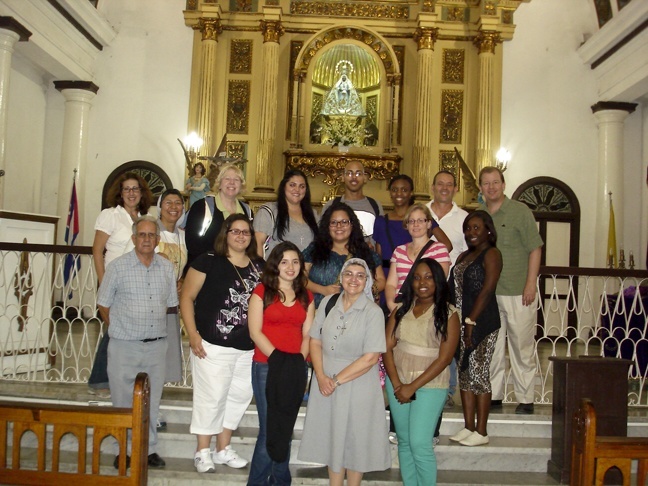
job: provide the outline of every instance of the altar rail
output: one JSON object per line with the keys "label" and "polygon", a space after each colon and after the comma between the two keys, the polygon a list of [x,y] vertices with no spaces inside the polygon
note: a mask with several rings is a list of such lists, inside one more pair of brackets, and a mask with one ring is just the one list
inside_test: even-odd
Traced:
{"label": "altar rail", "polygon": [[[0,380],[81,383],[87,382],[99,340],[105,330],[97,316],[96,297],[97,284],[90,247],[75,247],[0,243]],[[648,351],[648,271],[561,267],[541,267],[538,288],[535,358],[536,364],[535,404],[552,404],[552,367],[549,356],[569,357],[582,355],[630,358],[628,405],[648,407],[647,371]],[[191,368],[188,361],[188,345],[185,337],[183,349],[183,380],[167,386],[191,387]],[[64,268],[68,254],[80,264],[78,270],[65,283]],[[505,401],[515,401],[510,373],[508,371]]]}

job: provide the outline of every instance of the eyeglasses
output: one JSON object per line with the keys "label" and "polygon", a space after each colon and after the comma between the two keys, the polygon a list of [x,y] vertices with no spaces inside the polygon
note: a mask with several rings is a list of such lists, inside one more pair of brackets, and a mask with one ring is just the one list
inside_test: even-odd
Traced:
{"label": "eyeglasses", "polygon": [[350,220],[346,219],[341,219],[343,220],[331,220],[329,224],[330,227],[346,227],[350,225]]}
{"label": "eyeglasses", "polygon": [[342,277],[346,279],[350,279],[355,278],[359,280],[366,280],[368,276],[364,273],[354,273],[350,271],[346,271],[342,273]]}
{"label": "eyeglasses", "polygon": [[235,236],[239,236],[242,235],[246,237],[251,236],[251,231],[249,230],[231,229],[227,231]]}
{"label": "eyeglasses", "polygon": [[141,190],[142,189],[138,186],[134,186],[136,187],[123,187],[122,190],[123,193],[139,193]]}
{"label": "eyeglasses", "polygon": [[361,177],[365,175],[365,172],[360,170],[352,171],[353,170],[347,170],[344,174],[348,177]]}
{"label": "eyeglasses", "polygon": [[421,225],[426,223],[430,220],[426,219],[418,218],[420,219],[411,219],[407,220],[407,224],[410,225],[414,225],[416,224]]}

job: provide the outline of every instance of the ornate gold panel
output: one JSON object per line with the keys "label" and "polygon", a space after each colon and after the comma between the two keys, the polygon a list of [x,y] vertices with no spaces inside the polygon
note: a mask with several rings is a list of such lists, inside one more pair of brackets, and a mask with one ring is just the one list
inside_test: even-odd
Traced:
{"label": "ornate gold panel", "polygon": [[464,49],[443,49],[442,76],[442,83],[463,84],[464,82],[464,75],[465,53]]}
{"label": "ornate gold panel", "polygon": [[455,152],[452,150],[439,150],[439,170],[445,170],[450,172],[454,175],[457,182],[457,187],[460,191],[461,177],[458,165],[458,162],[455,156]]}
{"label": "ornate gold panel", "polygon": [[227,120],[227,133],[247,134],[249,126],[249,109],[251,82],[247,80],[230,80],[228,87]]}
{"label": "ornate gold panel", "polygon": [[232,40],[231,44],[229,73],[238,74],[251,74],[252,70],[253,40]]}
{"label": "ornate gold panel", "polygon": [[[303,41],[291,41],[290,46],[290,53],[289,74],[287,78],[290,81],[288,85],[287,114],[287,120],[292,120],[293,107],[294,85],[292,81],[297,58],[303,46]],[[286,128],[286,141],[291,139],[292,122],[288,122]]]}
{"label": "ornate gold panel", "polygon": [[368,174],[369,180],[387,180],[398,174],[402,158],[398,154],[390,155],[374,156],[362,154],[349,154],[341,155],[329,152],[316,152],[288,151],[284,153],[286,160],[286,170],[295,169],[302,170],[308,177],[317,177],[321,176],[324,183],[330,186],[334,186],[340,184],[342,180],[342,173],[345,166],[350,161],[357,160],[361,162]]}
{"label": "ornate gold panel", "polygon": [[397,82],[400,87],[398,105],[399,112],[398,113],[398,119],[402,121],[397,125],[397,144],[400,145],[402,139],[403,101],[403,97],[404,69],[405,46],[399,45],[395,45],[397,46],[392,46],[395,53],[396,60],[398,64],[399,68],[400,75]]}
{"label": "ornate gold panel", "polygon": [[309,1],[293,0],[290,6],[290,13],[300,15],[332,16],[355,17],[362,17],[384,19],[409,19],[409,7],[405,5],[387,5],[377,2],[343,2],[321,1]]}
{"label": "ornate gold panel", "polygon": [[231,12],[250,12],[257,11],[258,4],[258,0],[230,0],[229,4],[229,8]]}
{"label": "ornate gold panel", "polygon": [[349,27],[340,27],[323,32],[314,39],[306,46],[306,50],[301,60],[302,64],[296,69],[306,70],[313,58],[319,50],[332,42],[347,39],[353,39],[357,41],[362,42],[375,51],[383,64],[386,74],[395,74],[392,57],[387,46],[378,38],[362,29]]}
{"label": "ornate gold panel", "polygon": [[513,23],[513,17],[514,11],[510,9],[502,9],[501,19],[503,24],[512,25]]}
{"label": "ornate gold panel", "polygon": [[440,143],[461,143],[462,129],[463,97],[463,90],[442,90],[442,94],[441,101],[442,105],[440,129]]}
{"label": "ornate gold panel", "polygon": [[226,153],[228,158],[234,158],[244,160],[247,158],[247,142],[243,141],[226,141]]}
{"label": "ornate gold panel", "polygon": [[442,12],[442,18],[447,21],[458,22],[468,22],[470,18],[470,10],[466,8],[460,7],[444,7]]}

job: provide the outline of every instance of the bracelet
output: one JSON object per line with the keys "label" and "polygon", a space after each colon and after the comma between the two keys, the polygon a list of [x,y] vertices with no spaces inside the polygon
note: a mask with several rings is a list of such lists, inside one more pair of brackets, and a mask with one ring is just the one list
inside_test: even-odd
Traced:
{"label": "bracelet", "polygon": [[342,386],[338,379],[337,376],[337,374],[334,374],[332,377],[332,378],[334,381],[336,387]]}
{"label": "bracelet", "polygon": [[477,323],[469,318],[470,317],[466,317],[464,320],[464,322],[465,324],[475,326]]}

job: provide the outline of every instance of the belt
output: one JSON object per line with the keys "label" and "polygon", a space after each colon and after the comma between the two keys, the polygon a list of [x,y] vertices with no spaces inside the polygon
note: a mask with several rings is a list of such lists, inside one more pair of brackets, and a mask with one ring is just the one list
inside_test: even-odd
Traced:
{"label": "belt", "polygon": [[178,306],[174,306],[176,307],[171,307],[167,308],[166,314],[178,314]]}
{"label": "belt", "polygon": [[141,340],[141,342],[145,343],[152,342],[164,339],[166,339],[166,335],[165,337],[161,337],[151,338]]}

